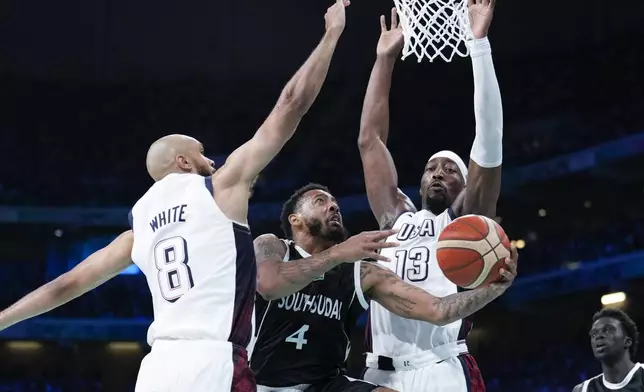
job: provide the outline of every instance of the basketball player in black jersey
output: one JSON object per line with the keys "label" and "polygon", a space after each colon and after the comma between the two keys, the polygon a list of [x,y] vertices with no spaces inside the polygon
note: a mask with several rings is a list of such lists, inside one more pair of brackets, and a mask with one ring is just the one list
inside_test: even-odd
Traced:
{"label": "basketball player in black jersey", "polygon": [[591,346],[595,357],[602,364],[602,374],[586,381],[574,387],[573,392],[613,392],[617,391],[632,392],[644,392],[644,368],[642,364],[633,362],[632,359],[636,353],[638,345],[639,335],[637,327],[633,320],[624,312],[618,309],[606,308],[596,313],[593,317],[593,323],[589,334]]}
{"label": "basketball player in black jersey", "polygon": [[384,392],[393,390],[343,376],[349,347],[349,337],[358,317],[368,306],[368,299],[376,301],[390,311],[403,317],[426,321],[439,325],[445,325],[474,313],[505,291],[516,275],[516,250],[503,273],[504,281],[484,288],[438,298],[425,291],[404,282],[392,272],[373,263],[358,261],[365,258],[384,259],[376,250],[398,245],[378,242],[395,232],[391,230],[362,233],[348,239],[338,204],[325,186],[311,183],[295,192],[284,205],[281,218],[283,230],[288,240],[282,240],[269,233],[255,239],[255,250],[258,266],[258,295],[256,301],[256,335],[251,357],[251,367],[256,376],[259,391],[365,392],[370,391]]}

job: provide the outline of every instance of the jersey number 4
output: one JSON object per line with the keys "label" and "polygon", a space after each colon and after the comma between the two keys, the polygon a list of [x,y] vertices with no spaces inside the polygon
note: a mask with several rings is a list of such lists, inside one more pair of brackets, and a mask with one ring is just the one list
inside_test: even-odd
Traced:
{"label": "jersey number 4", "polygon": [[427,279],[429,270],[430,251],[427,247],[422,246],[418,247],[415,247],[409,250],[399,250],[395,252],[397,274],[404,280],[406,279],[412,282],[419,282]]}
{"label": "jersey number 4", "polygon": [[174,302],[189,291],[194,285],[190,268],[188,264],[189,259],[188,254],[187,241],[183,238],[178,236],[165,239],[158,242],[154,249],[154,254],[155,264],[158,271],[157,275],[161,294],[166,301]]}
{"label": "jersey number 4", "polygon": [[309,342],[305,337],[306,332],[309,330],[309,325],[305,324],[299,329],[295,332],[287,337],[284,342],[292,343],[296,344],[296,350],[302,350],[304,345],[305,345]]}

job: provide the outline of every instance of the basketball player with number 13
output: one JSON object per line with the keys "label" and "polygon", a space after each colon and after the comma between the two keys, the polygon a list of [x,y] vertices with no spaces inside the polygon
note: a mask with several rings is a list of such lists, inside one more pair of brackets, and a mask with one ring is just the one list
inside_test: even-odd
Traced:
{"label": "basketball player with number 13", "polygon": [[[472,214],[494,217],[500,191],[502,152],[502,105],[487,36],[495,5],[493,0],[469,0],[468,8],[473,40],[467,42],[472,60],[475,87],[474,100],[476,131],[468,168],[458,155],[450,151],[441,151],[430,157],[426,164],[420,187],[422,210],[418,211],[408,197],[399,190],[397,173],[391,155],[386,146],[389,128],[389,92],[394,64],[403,46],[402,28],[398,26],[396,11],[392,9],[391,28],[387,29],[385,17],[381,17],[382,32],[377,49],[377,57],[370,79],[364,103],[359,140],[359,144],[369,204],[382,229],[395,228],[400,232],[385,241],[397,241],[402,245],[395,249],[383,249],[382,254],[392,259],[391,263],[379,263],[395,272],[403,279],[438,297],[443,297],[457,292],[458,287],[447,279],[437,264],[436,243],[441,232],[455,217]],[[370,307],[367,348],[373,351],[367,354],[364,380],[403,392],[482,392],[485,386],[475,361],[468,353],[465,339],[472,326],[464,319],[445,326],[439,326],[399,317],[375,303]],[[490,302],[494,292],[483,289],[467,292],[470,306]],[[511,263],[505,268],[515,273],[515,266]]]}
{"label": "basketball player with number 13", "polygon": [[148,172],[155,182],[134,206],[130,215],[131,230],[122,234],[106,247],[94,253],[73,269],[31,293],[0,314],[0,330],[58,307],[107,281],[135,262],[146,276],[153,300],[154,320],[148,331],[148,342],[153,349],[142,361],[135,392],[256,392],[255,379],[249,367],[246,350],[251,338],[257,272],[252,237],[247,223],[248,201],[254,179],[279,152],[292,135],[317,96],[327,75],[331,60],[344,26],[344,13],[335,12],[327,15],[327,29],[321,41],[305,63],[288,82],[272,112],[250,140],[234,151],[216,172],[212,161],[204,156],[203,146],[195,139],[181,135],[170,135],[157,140],[149,149],[146,163]]}

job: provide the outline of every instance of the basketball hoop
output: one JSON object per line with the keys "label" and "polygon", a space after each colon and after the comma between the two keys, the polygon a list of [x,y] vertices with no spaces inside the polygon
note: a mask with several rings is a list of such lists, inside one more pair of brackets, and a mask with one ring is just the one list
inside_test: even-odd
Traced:
{"label": "basketball hoop", "polygon": [[420,63],[423,58],[428,58],[431,63],[437,56],[449,63],[455,54],[464,57],[469,56],[469,50],[464,42],[473,38],[469,21],[467,0],[394,0],[403,31],[404,43],[402,54],[402,59],[414,54]]}

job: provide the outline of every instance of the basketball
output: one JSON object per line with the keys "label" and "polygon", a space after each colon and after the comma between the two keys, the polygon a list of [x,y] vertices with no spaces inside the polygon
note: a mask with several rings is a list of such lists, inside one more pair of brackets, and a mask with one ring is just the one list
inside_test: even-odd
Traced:
{"label": "basketball", "polygon": [[467,215],[458,218],[449,224],[441,233],[437,245],[437,257],[438,263],[445,276],[453,283],[463,288],[472,289],[494,282],[500,278],[499,268],[503,267],[505,258],[510,256],[510,242],[502,227],[493,220],[484,216],[474,215]]}

